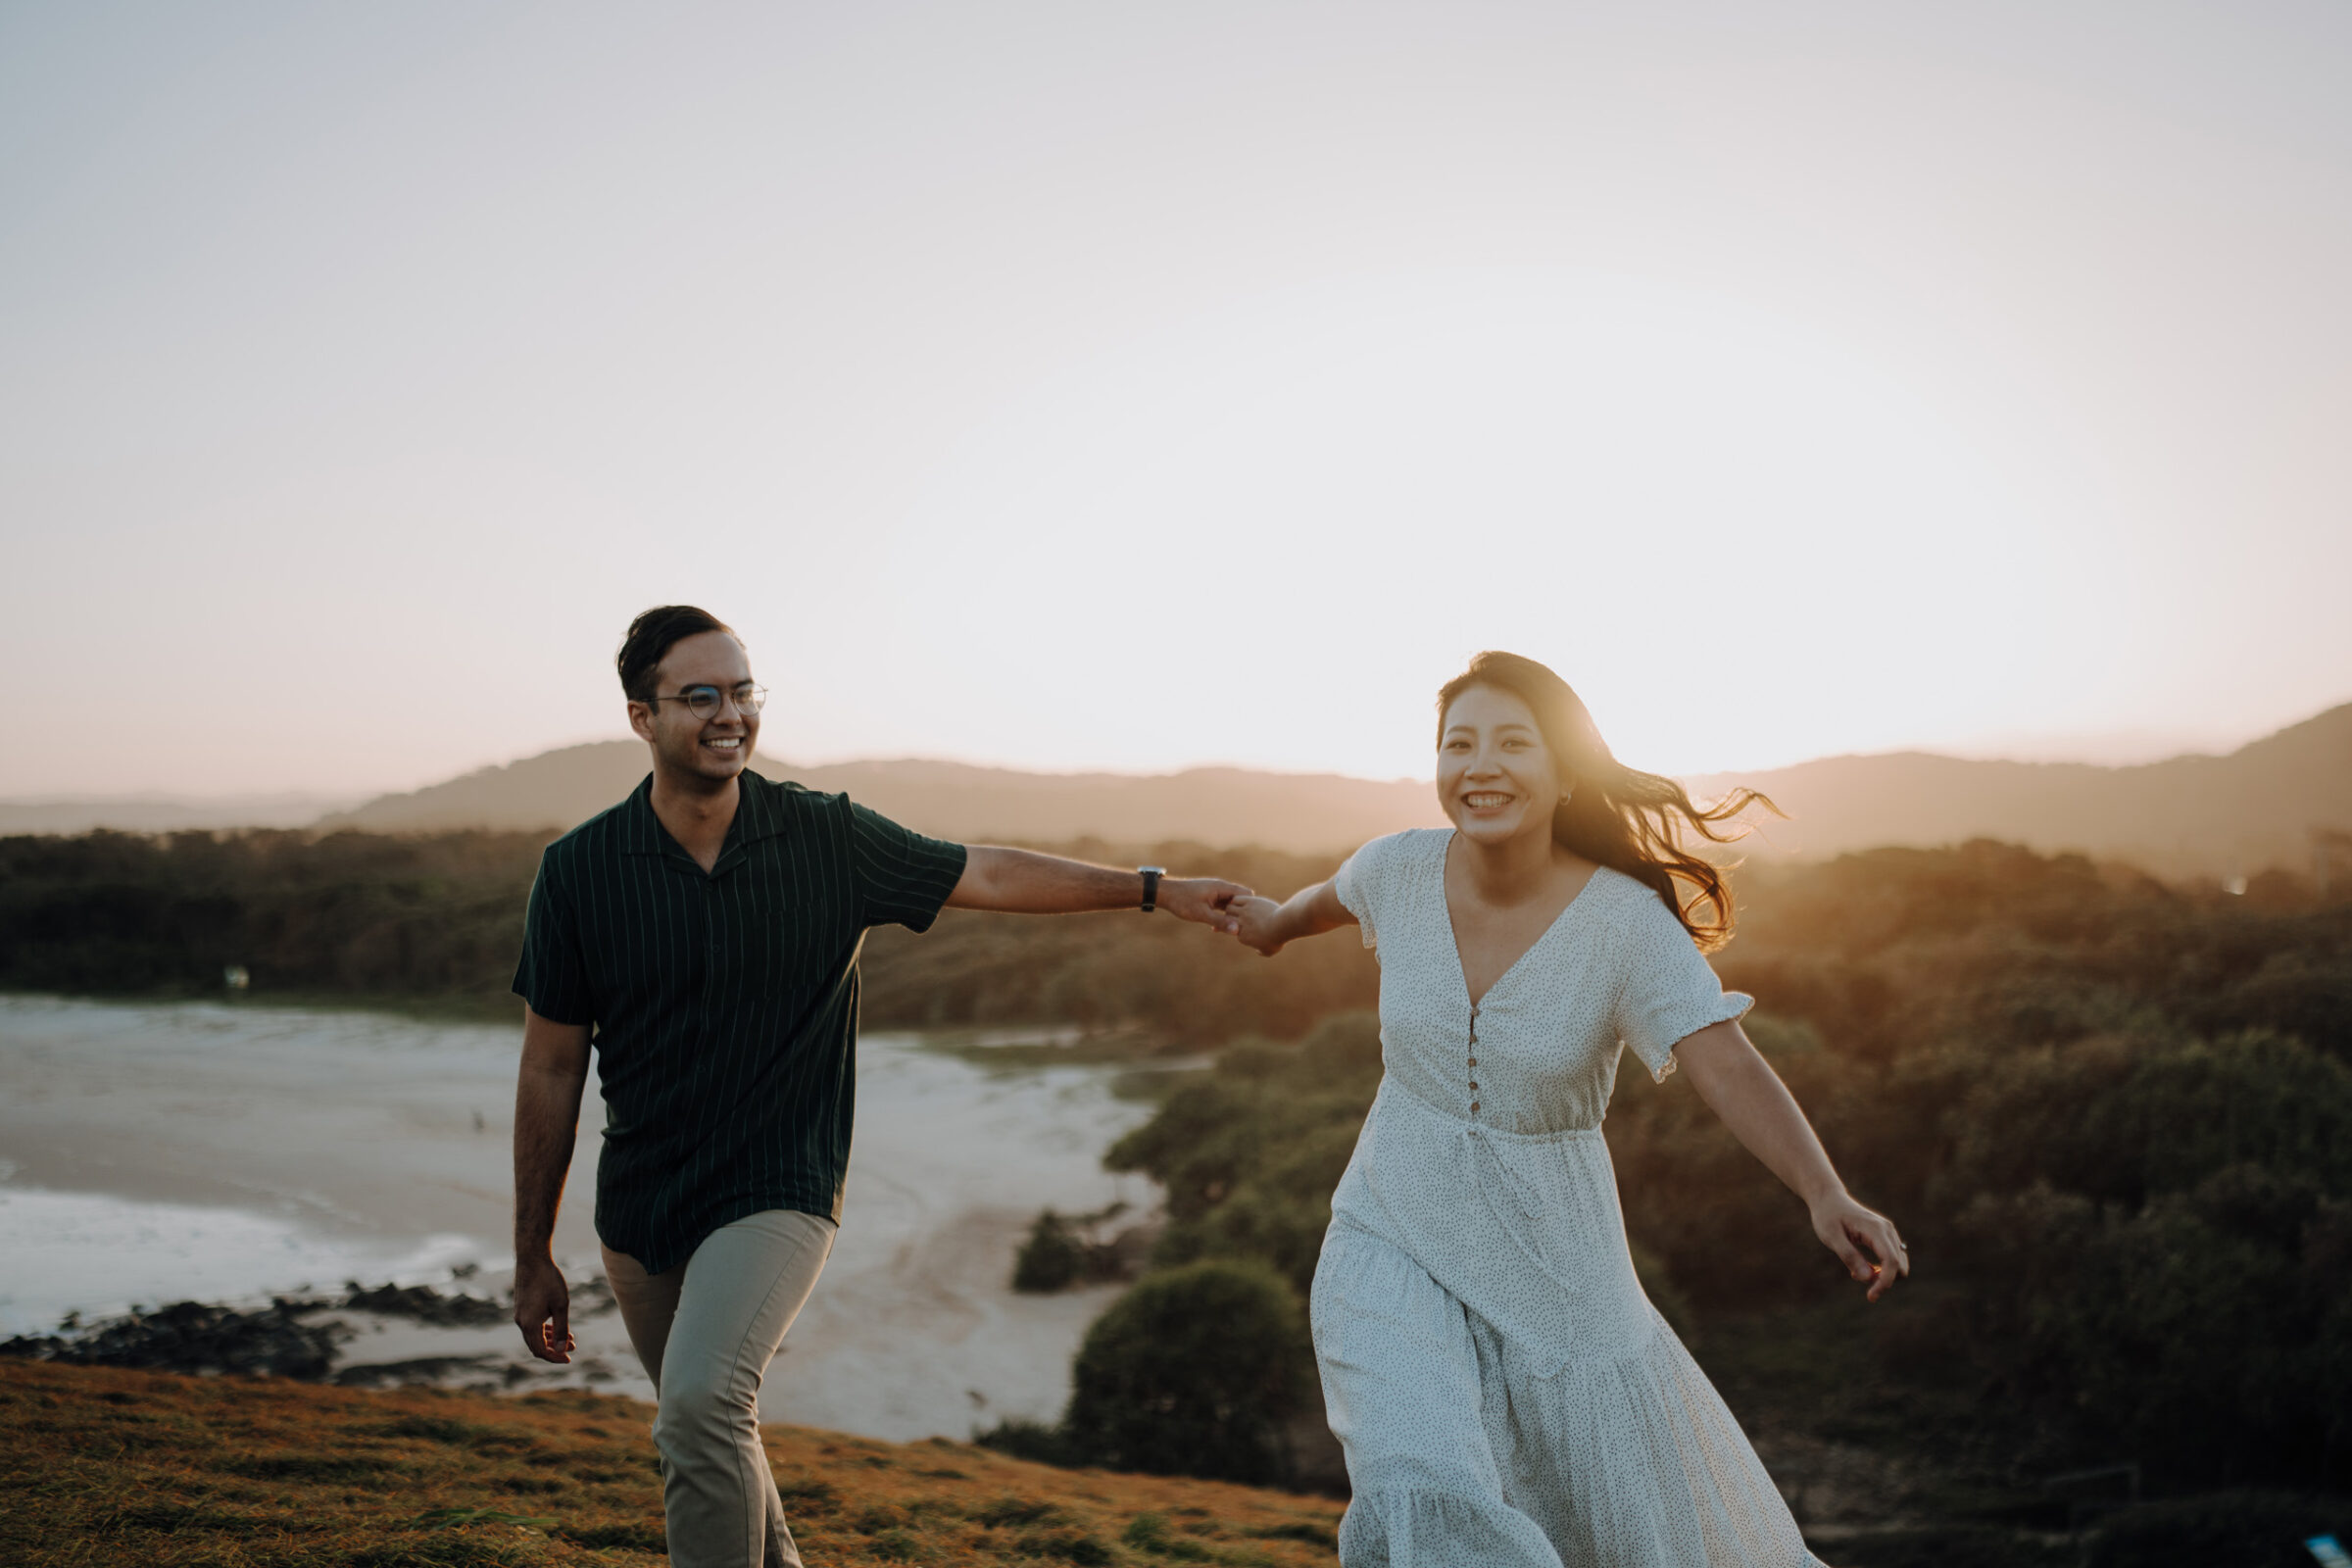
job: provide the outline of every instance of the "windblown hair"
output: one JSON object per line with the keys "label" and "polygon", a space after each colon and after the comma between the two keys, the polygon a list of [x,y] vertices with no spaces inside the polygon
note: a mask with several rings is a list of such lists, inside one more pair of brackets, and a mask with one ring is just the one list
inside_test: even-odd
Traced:
{"label": "windblown hair", "polygon": [[734,635],[733,629],[705,611],[693,606],[661,606],[643,612],[632,621],[615,658],[616,669],[625,694],[630,700],[642,702],[654,698],[659,665],[672,646],[689,637],[715,630]]}
{"label": "windblown hair", "polygon": [[[1714,952],[1731,938],[1736,917],[1732,895],[1722,869],[1686,847],[1689,833],[1721,845],[1744,836],[1745,823],[1722,832],[1717,825],[1735,821],[1752,804],[1781,815],[1769,798],[1745,787],[1703,808],[1674,779],[1630,768],[1614,759],[1582,700],[1560,676],[1539,662],[1505,652],[1482,652],[1437,695],[1439,738],[1443,746],[1446,713],[1459,694],[1481,685],[1516,696],[1529,707],[1572,795],[1552,813],[1553,840],[1578,856],[1625,874],[1652,889],[1703,951]],[[1689,884],[1692,892],[1686,900],[1677,884]]]}

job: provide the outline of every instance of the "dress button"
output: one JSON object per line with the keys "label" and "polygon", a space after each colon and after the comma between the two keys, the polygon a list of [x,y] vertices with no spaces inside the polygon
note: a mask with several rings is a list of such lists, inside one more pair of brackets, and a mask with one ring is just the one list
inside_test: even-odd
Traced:
{"label": "dress button", "polygon": [[1477,1059],[1474,1054],[1468,1057],[1468,1065],[1474,1068],[1477,1064]]}
{"label": "dress button", "polygon": [[1476,1081],[1472,1079],[1468,1086],[1471,1091],[1476,1092],[1478,1088]]}
{"label": "dress button", "polygon": [[1474,1113],[1479,1110],[1480,1106],[1479,1102],[1473,1101],[1470,1106],[1470,1110]]}

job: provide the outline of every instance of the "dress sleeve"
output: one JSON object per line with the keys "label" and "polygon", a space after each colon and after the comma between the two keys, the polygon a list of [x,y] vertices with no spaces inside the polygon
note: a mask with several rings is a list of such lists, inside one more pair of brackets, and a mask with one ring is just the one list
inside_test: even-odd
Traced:
{"label": "dress sleeve", "polygon": [[918,933],[927,930],[960,879],[968,859],[966,846],[918,834],[864,807],[849,803],[851,861],[859,926],[899,923]]}
{"label": "dress sleeve", "polygon": [[553,872],[554,847],[545,852],[528,900],[523,949],[512,989],[540,1016],[564,1024],[591,1024],[597,1020],[574,907]]}
{"label": "dress sleeve", "polygon": [[1333,883],[1338,900],[1358,921],[1363,946],[1376,949],[1376,911],[1380,906],[1389,866],[1393,860],[1397,837],[1393,835],[1369,841],[1352,854],[1334,874]]}
{"label": "dress sleeve", "polygon": [[1615,1014],[1619,1036],[1659,1082],[1676,1069],[1675,1048],[1683,1039],[1714,1024],[1742,1017],[1753,1005],[1752,996],[1725,990],[1688,932],[1651,890],[1642,888],[1632,904]]}

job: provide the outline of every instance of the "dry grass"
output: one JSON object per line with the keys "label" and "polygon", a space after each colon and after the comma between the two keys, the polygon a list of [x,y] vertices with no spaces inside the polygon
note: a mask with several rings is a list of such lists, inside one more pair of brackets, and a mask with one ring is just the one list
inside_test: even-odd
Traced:
{"label": "dry grass", "polygon": [[[31,1568],[118,1564],[161,1568],[346,1564],[362,1568],[574,1563],[645,1564],[663,1558],[660,1496],[644,1403],[570,1392],[505,1398],[425,1391],[367,1393],[315,1386],[0,1361],[0,1562]],[[1198,1481],[1056,1470],[942,1440],[904,1446],[788,1427],[768,1427],[765,1441],[796,1535],[810,1564],[1291,1565],[1331,1563],[1339,1507],[1332,1500]]]}

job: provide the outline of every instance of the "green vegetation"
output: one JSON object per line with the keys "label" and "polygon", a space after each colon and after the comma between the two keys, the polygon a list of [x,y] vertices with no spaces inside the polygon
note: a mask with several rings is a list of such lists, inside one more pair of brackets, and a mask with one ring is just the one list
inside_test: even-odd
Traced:
{"label": "green vegetation", "polygon": [[1288,1479],[1291,1467],[1285,1428],[1311,1403],[1316,1389],[1304,1313],[1286,1283],[1263,1264],[1220,1259],[1155,1272],[1124,1296],[1090,1328],[1074,1364],[1073,1393],[1064,1422],[1064,1439],[1084,1461],[1117,1469],[1264,1484]]}
{"label": "green vegetation", "polygon": [[[510,991],[526,899],[545,834],[486,832],[409,836],[248,832],[0,838],[0,988],[115,996],[221,997],[230,965],[248,972],[251,1000],[320,1001],[451,1008],[502,1019],[516,1015]],[[1136,1032],[1143,1047],[1212,1045],[1252,1029],[1293,1035],[1332,1008],[1366,1004],[1377,983],[1370,956],[1348,943],[1314,944],[1277,965],[1169,916],[1041,918],[952,912],[921,938],[895,926],[875,930],[864,949],[863,1016],[868,1028],[1067,1024],[1096,1033]],[[1279,895],[1328,873],[1336,862],[1253,850],[1215,852],[1183,843],[1121,849],[1090,841],[1054,848],[1093,860],[1213,869]]]}
{"label": "green vegetation", "polygon": [[1017,1292],[1053,1294],[1080,1283],[1096,1283],[1115,1279],[1130,1271],[1115,1240],[1102,1240],[1103,1230],[1129,1211],[1123,1200],[1097,1211],[1065,1216],[1049,1207],[1040,1214],[1016,1256],[1011,1282]]}
{"label": "green vegetation", "polygon": [[321,996],[376,1001],[457,1003],[515,1014],[506,991],[519,948],[521,909],[545,839],[524,833],[463,833],[413,838],[258,831],[232,834],[185,833],[151,838],[104,832],[74,838],[0,838],[0,984],[14,989],[136,996],[221,996],[228,967],[245,967],[257,998]]}
{"label": "green vegetation", "polygon": [[980,1435],[978,1442],[999,1451],[1050,1463],[1266,1484],[1291,1484],[1302,1479],[1294,1438],[1299,1422],[1317,1414],[1317,1384],[1303,1307],[1289,1282],[1261,1261],[1226,1258],[1156,1269],[1092,1325],[1074,1362],[1072,1396],[1063,1419],[1054,1425],[1015,1418]]}

